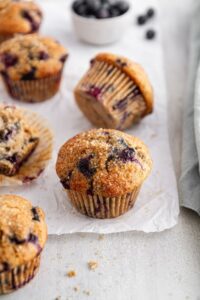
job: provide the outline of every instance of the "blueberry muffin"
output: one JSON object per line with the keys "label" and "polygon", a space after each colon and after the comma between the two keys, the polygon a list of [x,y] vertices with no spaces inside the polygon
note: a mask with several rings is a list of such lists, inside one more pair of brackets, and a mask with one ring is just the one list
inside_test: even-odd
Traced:
{"label": "blueberry muffin", "polygon": [[118,129],[122,130],[131,126],[145,116],[151,113],[153,109],[153,93],[151,85],[144,71],[140,65],[133,62],[126,58],[108,53],[100,53],[93,59],[92,59],[90,68],[77,85],[74,92],[77,103],[79,107],[85,115],[95,126],[100,127]]}
{"label": "blueberry muffin", "polygon": [[0,42],[2,42],[13,37],[17,34],[26,34],[38,32],[42,19],[42,14],[41,10],[38,5],[31,1],[14,1],[2,0],[2,3],[0,3]]}
{"label": "blueberry muffin", "polygon": [[51,38],[40,36],[36,34],[30,35],[18,36],[1,44],[0,49],[0,71],[7,90],[11,97],[15,98],[15,99],[27,102],[40,102],[48,99],[54,96],[57,92],[59,88],[64,64],[68,55],[66,49],[56,41]]}
{"label": "blueberry muffin", "polygon": [[152,167],[152,161],[147,147],[137,138],[116,130],[108,129],[94,129],[87,132],[84,132],[72,138],[63,145],[59,152],[56,165],[56,170],[61,182],[69,197],[73,206],[80,212],[91,217],[98,218],[113,218],[123,214],[133,207],[135,201],[143,182],[148,176]]}
{"label": "blueberry muffin", "polygon": [[9,106],[1,106],[0,109],[0,173],[7,176],[11,176],[15,175],[18,171],[20,167],[29,157],[33,152],[37,146],[39,141],[39,138],[36,132],[30,128],[23,118],[19,110],[17,110],[13,107]]}
{"label": "blueberry muffin", "polygon": [[21,197],[14,195],[0,195],[0,294],[4,294],[12,292],[28,283],[35,275],[38,270],[40,262],[41,254],[47,239],[47,226],[46,226],[44,213],[42,209],[38,207],[34,207],[29,201]]}

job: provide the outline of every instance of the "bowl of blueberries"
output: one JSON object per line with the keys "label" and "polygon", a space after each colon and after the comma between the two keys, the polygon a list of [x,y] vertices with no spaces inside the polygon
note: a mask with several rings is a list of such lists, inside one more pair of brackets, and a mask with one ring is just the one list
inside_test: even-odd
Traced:
{"label": "bowl of blueberries", "polygon": [[126,0],[77,0],[72,3],[71,9],[72,15],[72,21],[75,31],[77,35],[81,40],[91,44],[102,45],[112,43],[120,39],[123,35],[130,24],[132,15],[130,2]]}

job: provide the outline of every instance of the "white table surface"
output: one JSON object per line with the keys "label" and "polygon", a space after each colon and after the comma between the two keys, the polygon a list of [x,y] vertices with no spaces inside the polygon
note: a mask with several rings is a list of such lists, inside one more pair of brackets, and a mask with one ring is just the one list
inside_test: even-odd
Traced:
{"label": "white table surface", "polygon": [[[100,300],[163,300],[167,299],[180,300],[200,300],[200,219],[194,212],[182,209],[177,226],[161,233],[149,234],[135,232],[107,235],[99,241],[99,235],[89,234],[77,234],[58,237],[50,237],[44,252],[41,267],[38,275],[29,285],[11,295],[1,298],[9,300],[20,299],[25,292],[28,300],[52,300],[57,298],[61,300],[85,299]],[[187,76],[188,48],[188,39],[193,0],[163,0],[159,2],[161,23],[163,31],[164,60],[165,64],[169,105],[169,126],[171,146],[177,177],[180,173],[181,122],[182,106]],[[89,271],[87,265],[90,260],[98,261],[99,267],[94,271]],[[73,278],[69,278],[65,275],[70,268],[76,270],[77,276]],[[38,294],[32,294],[33,287],[38,288]],[[73,287],[78,287],[79,291],[74,291]],[[54,275],[51,280],[49,278],[49,274]],[[88,290],[90,295],[85,294]]]}

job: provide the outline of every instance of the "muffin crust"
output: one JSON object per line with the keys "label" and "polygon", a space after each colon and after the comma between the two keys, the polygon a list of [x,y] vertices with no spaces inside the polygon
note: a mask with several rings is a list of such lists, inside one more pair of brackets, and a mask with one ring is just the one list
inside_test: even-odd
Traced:
{"label": "muffin crust", "polygon": [[51,38],[40,36],[36,34],[31,34],[33,35],[19,36],[15,37],[3,43],[0,47],[0,71],[6,80],[8,78],[15,81],[20,80],[24,81],[50,77],[62,71],[63,65],[68,55],[66,49],[56,41]]}
{"label": "muffin crust", "polygon": [[0,34],[7,35],[18,34],[16,33],[25,34],[30,33],[37,32],[40,26],[42,19],[42,14],[41,10],[38,5],[31,1],[10,1],[10,3],[5,6],[4,5],[4,9],[0,10]]}

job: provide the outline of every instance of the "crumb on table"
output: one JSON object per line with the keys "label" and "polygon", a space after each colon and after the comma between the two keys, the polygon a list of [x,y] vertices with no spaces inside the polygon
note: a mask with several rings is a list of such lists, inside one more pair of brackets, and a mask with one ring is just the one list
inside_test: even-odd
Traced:
{"label": "crumb on table", "polygon": [[70,278],[75,277],[77,275],[75,270],[71,270],[67,272],[67,276]]}
{"label": "crumb on table", "polygon": [[88,296],[90,296],[90,294],[91,294],[89,290],[84,290],[83,293]]}
{"label": "crumb on table", "polygon": [[103,240],[105,236],[104,234],[100,234],[98,238],[98,240]]}
{"label": "crumb on table", "polygon": [[98,266],[98,262],[94,261],[89,261],[88,264],[88,268],[91,270],[95,270]]}
{"label": "crumb on table", "polygon": [[81,289],[77,286],[76,286],[72,289],[76,292],[77,292]]}

